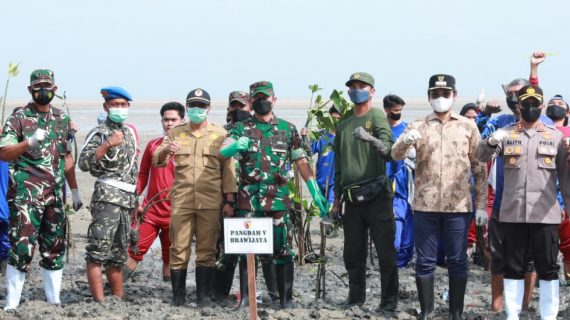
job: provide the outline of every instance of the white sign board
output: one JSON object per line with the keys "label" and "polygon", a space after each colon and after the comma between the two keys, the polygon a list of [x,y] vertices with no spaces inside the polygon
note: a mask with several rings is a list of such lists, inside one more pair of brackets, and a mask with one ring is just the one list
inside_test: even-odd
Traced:
{"label": "white sign board", "polygon": [[273,218],[224,218],[224,250],[226,254],[245,254],[249,253],[258,254],[273,254]]}

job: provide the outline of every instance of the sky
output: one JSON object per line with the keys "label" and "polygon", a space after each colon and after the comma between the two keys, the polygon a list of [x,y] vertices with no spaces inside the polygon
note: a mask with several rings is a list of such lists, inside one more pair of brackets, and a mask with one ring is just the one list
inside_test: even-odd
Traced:
{"label": "sky", "polygon": [[208,91],[212,97],[225,98],[231,90],[248,90],[249,84],[261,80],[271,80],[279,98],[306,98],[310,96],[308,84],[319,84],[326,96],[333,89],[345,90],[344,84],[352,72],[368,72],[375,76],[377,95],[392,93],[407,97],[425,97],[429,77],[437,72],[456,76],[459,97],[476,96],[483,87],[488,96],[501,96],[501,84],[519,77],[528,78],[529,58],[533,51],[557,52],[557,56],[549,56],[539,69],[540,81],[547,97],[559,93],[570,97],[570,24],[568,20],[570,1],[486,0],[401,0],[397,1],[371,0],[350,1],[346,0],[161,0],[97,0],[89,1],[67,0],[1,0],[0,9],[0,85],[6,83],[8,62],[20,63],[20,75],[10,80],[8,99],[28,99],[29,73],[38,67],[54,70],[60,93],[65,89],[68,99],[96,100],[100,98],[99,88],[110,85],[123,86],[137,100],[172,99],[182,101],[190,90],[199,87]]}

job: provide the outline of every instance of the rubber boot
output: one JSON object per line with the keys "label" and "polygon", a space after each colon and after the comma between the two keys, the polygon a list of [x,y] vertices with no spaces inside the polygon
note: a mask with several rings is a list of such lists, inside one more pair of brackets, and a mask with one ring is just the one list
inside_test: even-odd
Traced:
{"label": "rubber boot", "polygon": [[503,311],[503,282],[504,282],[502,274],[491,274],[491,290],[492,296],[491,307],[491,311],[497,313]]}
{"label": "rubber boot", "polygon": [[467,282],[467,277],[455,277],[451,276],[453,277],[449,277],[449,319],[456,320],[462,319],[462,315],[464,307],[464,299]]}
{"label": "rubber boot", "polygon": [[289,309],[294,307],[292,299],[293,290],[294,272],[294,263],[286,263],[288,264],[276,265],[276,272],[278,289],[279,293],[280,307],[283,309]]}
{"label": "rubber boot", "polygon": [[348,299],[344,302],[344,306],[348,307],[356,305],[361,306],[363,305],[366,299],[366,276],[365,271],[358,270],[358,271],[348,271],[349,281],[349,292]]}
{"label": "rubber boot", "polygon": [[524,280],[512,279],[508,279],[504,278],[504,308],[507,314],[507,320],[518,320],[522,309],[524,290]]}
{"label": "rubber boot", "polygon": [[46,299],[49,304],[60,304],[60,294],[62,281],[62,277],[63,269],[57,270],[48,270],[42,268],[42,272],[43,278],[44,288]]}
{"label": "rubber boot", "polygon": [[[236,265],[235,261],[228,259],[227,263],[224,266],[224,270],[215,269],[213,278],[212,291],[212,296],[216,301],[220,301],[226,299],[229,295],[232,285],[234,277]],[[233,258],[238,256],[229,256]]]}
{"label": "rubber boot", "polygon": [[429,319],[430,315],[434,309],[434,278],[432,277],[420,278],[422,277],[416,277],[416,284],[418,293],[418,297],[420,304],[421,311],[420,318],[421,320],[425,320]]}
{"label": "rubber boot", "polygon": [[187,269],[175,270],[171,269],[171,282],[173,295],[172,304],[174,306],[183,306],[186,302],[186,285]]}
{"label": "rubber boot", "polygon": [[212,301],[210,297],[212,289],[212,282],[215,268],[211,267],[196,267],[196,287],[197,303],[199,307],[205,307],[211,304]]}
{"label": "rubber boot", "polygon": [[272,262],[262,262],[262,270],[267,289],[268,289],[268,293],[273,303],[274,302],[279,301],[279,294],[277,282],[276,265]]}
{"label": "rubber boot", "polygon": [[247,308],[249,305],[248,285],[248,281],[247,262],[245,260],[239,262],[239,266],[240,288],[240,300],[237,305],[236,310]]}
{"label": "rubber boot", "polygon": [[15,309],[19,306],[21,295],[23,287],[25,281],[26,273],[19,270],[15,267],[9,264],[8,263],[6,270],[6,276],[5,278],[7,289],[6,305],[3,310],[8,310]]}
{"label": "rubber boot", "polygon": [[557,319],[557,315],[559,310],[559,280],[545,281],[547,280],[539,280],[540,292],[539,300],[540,314],[542,320],[552,320]]}

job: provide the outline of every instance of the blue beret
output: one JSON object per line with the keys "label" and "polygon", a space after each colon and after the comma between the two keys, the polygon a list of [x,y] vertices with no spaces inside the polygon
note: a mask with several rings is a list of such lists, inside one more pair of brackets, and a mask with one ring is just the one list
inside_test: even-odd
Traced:
{"label": "blue beret", "polygon": [[127,100],[128,101],[132,101],[132,97],[131,96],[127,91],[120,87],[113,86],[109,86],[101,89],[101,93],[104,99],[107,100],[122,98]]}

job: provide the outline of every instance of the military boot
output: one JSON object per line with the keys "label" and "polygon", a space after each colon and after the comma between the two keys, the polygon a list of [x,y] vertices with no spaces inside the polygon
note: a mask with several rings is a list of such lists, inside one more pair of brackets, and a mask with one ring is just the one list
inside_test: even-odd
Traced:
{"label": "military boot", "polygon": [[186,302],[186,285],[187,269],[175,270],[171,270],[171,282],[173,294],[172,306],[183,306]]}
{"label": "military boot", "polygon": [[222,269],[215,269],[213,278],[212,291],[212,296],[216,301],[220,301],[226,299],[229,295],[232,285],[234,277],[235,269],[237,260],[237,256],[227,256],[232,258],[226,259]]}

